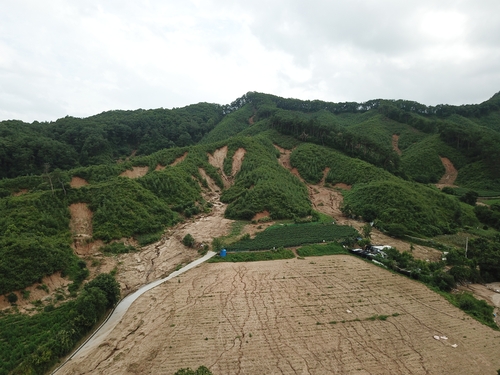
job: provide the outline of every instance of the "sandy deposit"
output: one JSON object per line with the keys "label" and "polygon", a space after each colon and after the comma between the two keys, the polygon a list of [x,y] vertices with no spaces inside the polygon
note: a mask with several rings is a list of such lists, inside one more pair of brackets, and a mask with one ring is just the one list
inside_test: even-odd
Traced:
{"label": "sandy deposit", "polygon": [[352,256],[331,256],[279,261],[238,264],[205,264],[148,292],[138,299],[103,343],[83,357],[74,359],[57,374],[172,374],[180,368],[205,365],[215,374],[384,374],[493,374],[500,366],[500,334],[474,320],[420,283],[392,273]]}

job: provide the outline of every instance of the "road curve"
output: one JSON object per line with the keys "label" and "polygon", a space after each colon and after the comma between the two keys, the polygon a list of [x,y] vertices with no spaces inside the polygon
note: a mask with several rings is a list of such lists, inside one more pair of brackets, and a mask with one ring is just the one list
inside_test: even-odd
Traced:
{"label": "road curve", "polygon": [[54,374],[64,367],[67,362],[73,358],[83,357],[93,348],[101,344],[106,337],[116,326],[123,317],[133,302],[143,294],[153,288],[189,270],[204,262],[217,254],[215,252],[209,251],[206,255],[201,258],[197,259],[166,277],[143,286],[135,292],[126,296],[125,298],[121,300],[109,316],[80,347],[79,347],[58,367],[50,374]]}

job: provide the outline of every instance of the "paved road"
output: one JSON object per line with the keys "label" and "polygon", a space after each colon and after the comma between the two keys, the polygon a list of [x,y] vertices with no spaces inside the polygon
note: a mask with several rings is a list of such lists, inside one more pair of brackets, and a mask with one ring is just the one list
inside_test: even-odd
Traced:
{"label": "paved road", "polygon": [[165,278],[150,283],[142,287],[135,292],[127,296],[122,300],[119,303],[108,317],[94,333],[78,348],[57,368],[51,373],[53,374],[57,373],[70,359],[82,357],[88,354],[88,352],[99,345],[116,326],[123,317],[133,302],[144,293],[157,286],[193,268],[209,259],[215,255],[215,252],[209,251],[206,255],[192,262],[171,274]]}

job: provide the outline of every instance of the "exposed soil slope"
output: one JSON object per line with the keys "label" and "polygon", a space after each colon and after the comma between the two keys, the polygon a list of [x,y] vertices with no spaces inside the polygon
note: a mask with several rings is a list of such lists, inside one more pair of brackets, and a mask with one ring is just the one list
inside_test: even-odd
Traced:
{"label": "exposed soil slope", "polygon": [[240,264],[205,264],[151,290],[137,300],[105,342],[82,358],[75,358],[57,374],[172,374],[180,368],[206,366],[215,374],[348,374],[493,374],[500,366],[500,333],[482,325],[421,284],[350,256],[331,256],[314,258]]}
{"label": "exposed soil slope", "polygon": [[76,176],[73,176],[71,180],[70,185],[73,188],[77,188],[88,185],[90,184],[84,179]]}
{"label": "exposed soil slope", "polygon": [[246,150],[242,148],[238,148],[240,149],[237,149],[233,156],[232,170],[231,174],[233,178],[239,172],[246,153]]}
{"label": "exposed soil slope", "polygon": [[121,173],[120,176],[124,177],[135,178],[144,177],[142,176],[146,175],[149,169],[147,166],[143,166],[145,167],[133,167],[133,169],[131,170],[127,170]]}
{"label": "exposed soil slope", "polygon": [[208,155],[207,153],[209,163],[213,166],[218,169],[224,184],[224,188],[229,188],[231,186],[231,182],[228,176],[225,175],[224,170],[224,161],[226,157],[228,148],[229,147],[225,146],[221,148],[214,151],[213,155],[208,153]]}
{"label": "exposed soil slope", "polygon": [[393,134],[392,137],[392,144],[393,150],[397,152],[398,155],[402,155],[402,151],[399,149],[398,144],[399,139],[399,135],[395,134]]}
{"label": "exposed soil slope", "polygon": [[441,189],[444,187],[456,187],[454,183],[458,175],[458,172],[451,161],[448,158],[442,157],[441,158],[442,163],[445,168],[445,173],[441,179],[440,179],[436,185],[437,187]]}

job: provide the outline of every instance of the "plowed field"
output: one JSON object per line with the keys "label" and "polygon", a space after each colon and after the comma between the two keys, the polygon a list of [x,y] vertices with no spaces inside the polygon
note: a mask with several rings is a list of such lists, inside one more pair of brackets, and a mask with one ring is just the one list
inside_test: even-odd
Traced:
{"label": "plowed field", "polygon": [[215,374],[492,374],[500,367],[500,333],[478,323],[421,284],[384,270],[353,256],[330,256],[267,262],[205,264],[146,293],[136,301],[116,328],[100,346],[88,352],[84,358],[76,356],[57,374],[172,374],[180,368],[206,365]]}

